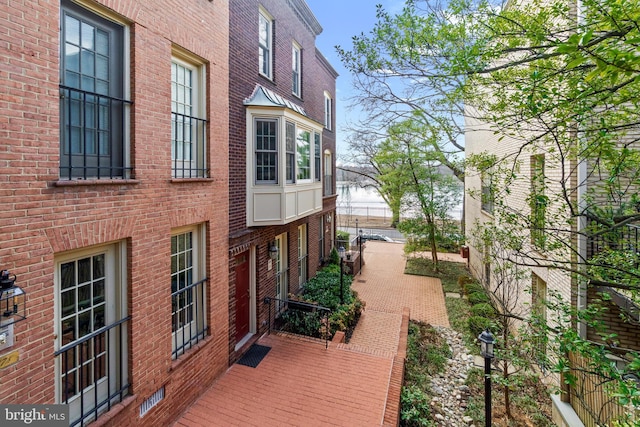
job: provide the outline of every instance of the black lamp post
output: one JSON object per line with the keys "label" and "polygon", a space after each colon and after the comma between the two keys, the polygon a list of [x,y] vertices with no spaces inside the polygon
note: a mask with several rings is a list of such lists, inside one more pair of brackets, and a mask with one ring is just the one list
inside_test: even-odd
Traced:
{"label": "black lamp post", "polygon": [[485,361],[485,427],[491,427],[491,361],[494,357],[494,349],[495,339],[488,329],[480,334],[478,338],[481,345],[481,355]]}
{"label": "black lamp post", "polygon": [[362,261],[363,263],[362,257],[362,253],[363,235],[363,231],[361,228],[358,232],[359,250],[359,261],[360,259],[359,273],[361,276],[362,266]]}
{"label": "black lamp post", "polygon": [[343,289],[343,275],[344,269],[343,264],[345,256],[346,251],[344,247],[342,246],[341,245],[338,251],[340,260],[340,300],[341,304],[344,304]]}

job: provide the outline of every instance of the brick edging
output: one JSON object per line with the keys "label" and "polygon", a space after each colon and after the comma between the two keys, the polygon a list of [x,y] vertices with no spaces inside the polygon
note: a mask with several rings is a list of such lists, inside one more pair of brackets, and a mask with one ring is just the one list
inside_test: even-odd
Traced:
{"label": "brick edging", "polygon": [[410,310],[407,306],[403,310],[397,353],[394,358],[390,377],[389,386],[385,408],[383,422],[383,426],[398,426],[400,419],[400,406],[401,391],[404,379],[404,370],[407,351],[408,330]]}

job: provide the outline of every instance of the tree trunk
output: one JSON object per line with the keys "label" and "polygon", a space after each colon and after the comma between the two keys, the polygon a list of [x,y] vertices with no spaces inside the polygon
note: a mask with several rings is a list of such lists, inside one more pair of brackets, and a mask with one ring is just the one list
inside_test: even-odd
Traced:
{"label": "tree trunk", "polygon": [[427,222],[429,229],[429,239],[431,246],[431,250],[432,260],[434,267],[434,272],[439,272],[438,261],[437,249],[435,233],[435,225],[432,218],[427,214]]}
{"label": "tree trunk", "polygon": [[[505,385],[504,386],[504,394],[505,414],[510,421],[513,417],[510,408],[510,391],[508,377],[509,379],[508,365],[508,361],[505,359],[503,362],[503,376]],[[508,345],[509,347],[508,339],[509,335],[508,328],[508,324],[503,324],[503,340],[505,348],[505,354],[508,354]]]}

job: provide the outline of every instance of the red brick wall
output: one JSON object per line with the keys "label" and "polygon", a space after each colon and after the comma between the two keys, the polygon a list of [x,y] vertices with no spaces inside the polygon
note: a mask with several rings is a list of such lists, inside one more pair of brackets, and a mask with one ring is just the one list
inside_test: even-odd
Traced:
{"label": "red brick wall", "polygon": [[[5,92],[0,99],[0,193],[4,208],[0,213],[0,267],[18,275],[17,284],[27,292],[27,319],[15,325],[15,346],[0,352],[0,356],[17,349],[21,360],[2,371],[1,403],[55,403],[54,338],[54,258],[63,252],[115,241],[126,241],[127,250],[129,335],[129,375],[132,397],[125,406],[98,419],[109,425],[168,425],[202,389],[227,368],[228,316],[228,105],[228,1],[182,0],[103,0],[98,2],[130,24],[131,151],[134,181],[108,183],[68,183],[58,181],[59,151],[59,1],[12,0],[0,15],[4,35],[0,44],[0,83]],[[203,58],[207,64],[207,93],[210,179],[193,182],[170,182],[170,67],[172,43]],[[198,223],[207,224],[208,323],[212,332],[202,345],[171,362],[170,235],[173,227]],[[138,418],[139,405],[162,385],[166,385],[166,398],[143,418]]]}
{"label": "red brick wall", "polygon": [[[229,161],[230,171],[229,220],[231,249],[257,245],[256,273],[257,281],[256,290],[257,336],[267,331],[268,306],[263,303],[264,297],[275,297],[275,269],[268,270],[268,244],[279,234],[288,232],[289,292],[294,293],[299,291],[297,259],[297,226],[307,222],[308,236],[308,277],[316,275],[319,257],[319,213],[283,226],[256,227],[248,229],[246,225],[246,113],[243,101],[251,95],[256,85],[260,84],[303,107],[309,116],[320,123],[324,123],[324,91],[331,93],[335,101],[335,72],[318,59],[315,46],[315,35],[289,5],[289,1],[277,0],[237,0],[230,3],[230,94]],[[259,74],[258,55],[258,17],[260,4],[274,17],[273,80]],[[230,364],[240,356],[235,353],[235,281],[232,258],[229,267],[229,333]],[[293,40],[302,46],[302,99],[292,96],[291,53]],[[328,149],[335,154],[335,133],[324,130],[323,135],[323,150]],[[335,196],[323,199],[323,214],[335,211]],[[330,245],[331,232],[325,236],[325,244]]]}

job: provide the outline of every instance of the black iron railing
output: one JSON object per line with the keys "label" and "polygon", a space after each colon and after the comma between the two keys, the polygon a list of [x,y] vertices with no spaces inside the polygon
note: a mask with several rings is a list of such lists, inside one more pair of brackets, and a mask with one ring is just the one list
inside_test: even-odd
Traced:
{"label": "black iron railing", "polygon": [[71,412],[70,426],[84,425],[94,420],[102,413],[111,409],[113,405],[121,402],[128,393],[130,385],[126,365],[128,354],[127,338],[126,334],[130,315],[116,322],[101,328],[83,337],[64,346],[54,353],[60,370],[60,403],[69,404],[74,408]]}
{"label": "black iron railing", "polygon": [[208,177],[208,170],[206,166],[206,120],[183,114],[172,112],[172,172],[174,178],[204,178]]}
{"label": "black iron railing", "polygon": [[329,308],[323,307],[317,304],[293,300],[284,300],[276,298],[266,297],[263,302],[269,306],[268,331],[275,330],[324,339],[326,349],[328,346],[328,341],[331,335],[329,320],[331,312]]}
{"label": "black iron railing", "polygon": [[599,233],[593,236],[588,239],[587,256],[591,257],[606,249],[621,251],[628,251],[636,253],[640,253],[640,226],[633,224],[628,224],[603,233]]}
{"label": "black iron railing", "polygon": [[172,308],[172,320],[173,346],[172,357],[175,359],[200,341],[204,339],[207,333],[206,315],[204,310],[206,298],[206,287],[207,279],[203,279],[176,291],[171,294]]}
{"label": "black iron railing", "polygon": [[125,136],[128,111],[126,106],[133,103],[127,100],[61,85],[60,90],[61,103],[60,118],[62,124],[61,129],[60,176],[67,179],[87,179],[91,178],[104,179],[126,178],[131,169],[126,163]]}

